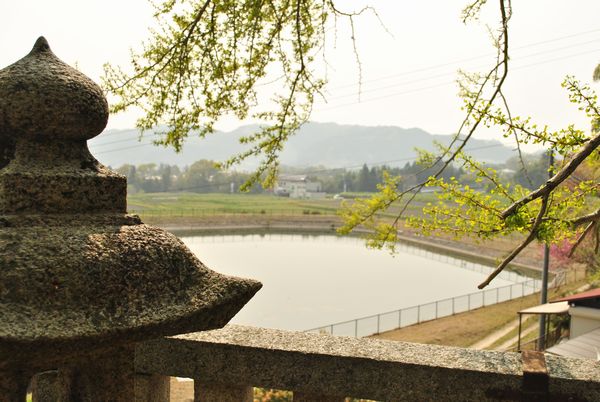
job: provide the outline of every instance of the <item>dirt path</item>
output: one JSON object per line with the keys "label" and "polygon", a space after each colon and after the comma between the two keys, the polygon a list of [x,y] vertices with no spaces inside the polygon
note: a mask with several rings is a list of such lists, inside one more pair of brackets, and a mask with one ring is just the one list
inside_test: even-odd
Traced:
{"label": "dirt path", "polygon": [[[479,341],[468,347],[478,349],[488,349],[497,342],[511,332],[517,330],[519,325],[519,320],[516,319],[505,326],[491,333],[487,336]],[[519,336],[518,334],[493,348],[495,350],[504,351],[514,346],[518,343]],[[538,321],[536,320],[532,323],[524,320],[521,333],[521,339],[538,328]],[[586,290],[590,288],[590,284],[586,284],[574,290],[575,294]]]}
{"label": "dirt path", "polygon": [[488,348],[500,339],[518,327],[519,321],[520,320],[516,319],[503,327],[491,333],[484,338],[477,342],[469,346],[470,348],[477,349],[484,349]]}
{"label": "dirt path", "polygon": [[[519,339],[519,334],[511,338],[494,348],[495,350],[504,351],[512,347],[517,344]],[[521,334],[521,339],[523,339],[529,334],[539,329],[538,321],[533,323],[533,324],[527,327],[522,329]]]}

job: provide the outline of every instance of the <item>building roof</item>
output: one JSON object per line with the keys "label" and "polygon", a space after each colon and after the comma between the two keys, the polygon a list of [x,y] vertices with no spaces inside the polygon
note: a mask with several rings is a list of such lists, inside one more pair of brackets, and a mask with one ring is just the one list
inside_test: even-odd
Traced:
{"label": "building roof", "polygon": [[547,349],[546,352],[561,356],[586,359],[599,360],[600,350],[600,328],[598,328],[580,336],[558,344]]}
{"label": "building roof", "polygon": [[557,299],[551,302],[552,303],[565,301],[570,302],[578,301],[582,300],[600,298],[600,288],[596,288],[588,291]]}
{"label": "building roof", "polygon": [[569,309],[569,305],[567,301],[562,302],[548,303],[524,309],[518,312],[520,314],[560,314],[567,313]]}

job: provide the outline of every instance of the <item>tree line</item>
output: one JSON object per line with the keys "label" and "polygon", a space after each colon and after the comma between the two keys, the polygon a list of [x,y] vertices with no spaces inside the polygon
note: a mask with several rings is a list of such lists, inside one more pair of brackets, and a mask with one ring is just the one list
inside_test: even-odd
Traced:
{"label": "tree line", "polygon": [[[202,159],[185,168],[174,165],[150,163],[137,165],[125,164],[114,170],[127,177],[129,193],[179,192],[184,191],[198,193],[237,193],[242,185],[250,178],[250,173],[218,169],[214,161]],[[365,164],[359,169],[329,169],[325,167],[310,167],[302,168],[282,167],[282,174],[290,174],[305,175],[309,180],[321,182],[322,191],[332,194],[347,192],[376,192],[379,184],[384,181],[384,171],[391,176],[401,176],[399,186],[407,188],[428,178],[439,168],[438,163],[426,168],[414,161],[401,167],[383,166],[369,166]],[[519,160],[515,157],[502,164],[493,165],[503,176],[505,180],[532,189],[537,188],[545,182],[548,173],[548,159],[546,155],[533,155],[525,158],[527,174],[523,174]],[[476,178],[460,166],[451,165],[443,172],[443,178],[447,180],[453,177],[463,183],[482,190],[486,190]],[[252,193],[260,193],[272,191],[257,184],[248,189]]]}
{"label": "tree line", "polygon": [[[199,193],[222,193],[237,192],[241,185],[249,179],[250,174],[236,171],[224,171],[217,168],[214,161],[206,160],[199,160],[188,166],[181,168],[176,165],[149,163],[138,165],[125,164],[115,169],[119,173],[127,177],[128,185],[128,192],[132,194],[142,192],[148,193],[163,192],[180,192],[185,191]],[[264,191],[258,184],[250,187],[249,192],[255,193]]]}

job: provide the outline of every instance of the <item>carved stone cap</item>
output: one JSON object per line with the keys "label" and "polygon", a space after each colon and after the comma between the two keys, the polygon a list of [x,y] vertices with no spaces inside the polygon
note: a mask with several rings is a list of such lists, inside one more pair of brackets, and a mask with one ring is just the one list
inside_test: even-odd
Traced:
{"label": "carved stone cap", "polygon": [[0,71],[0,139],[10,137],[16,139],[20,137],[74,139],[88,140],[101,133],[108,121],[108,105],[100,87],[80,72],[64,63],[53,54],[45,37],[40,37],[28,55]]}
{"label": "carved stone cap", "polygon": [[0,214],[55,214],[111,212],[124,213],[126,209],[126,179],[100,164],[89,152],[86,141],[101,133],[108,121],[108,105],[100,87],[80,72],[64,63],[53,54],[45,38],[40,37],[29,54],[10,66],[0,70]]}

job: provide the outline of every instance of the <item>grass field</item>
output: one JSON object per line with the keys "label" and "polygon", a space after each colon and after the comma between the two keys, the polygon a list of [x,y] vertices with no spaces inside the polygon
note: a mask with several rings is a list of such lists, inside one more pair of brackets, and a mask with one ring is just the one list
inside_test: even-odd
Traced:
{"label": "grass field", "polygon": [[289,211],[289,213],[301,213],[305,211],[319,211],[325,213],[335,213],[340,204],[339,200],[328,199],[322,200],[307,200],[293,199],[268,195],[240,194],[215,194],[179,193],[150,193],[130,195],[128,199],[128,210],[141,213],[156,212],[175,213],[183,211],[187,214],[195,213],[200,214],[223,213],[258,214],[270,211]]}
{"label": "grass field", "polygon": [[[228,214],[268,214],[291,215],[335,215],[342,204],[342,200],[329,198],[321,199],[295,199],[267,194],[227,194],[213,193],[209,194],[187,193],[152,193],[134,194],[128,196],[128,211],[145,216],[190,216]],[[433,194],[419,194],[416,199],[414,204],[407,213],[419,213],[422,206],[433,198]],[[395,210],[391,209],[386,215],[393,216]]]}

